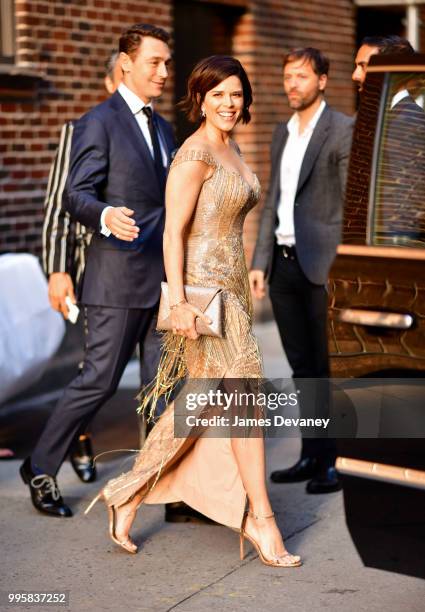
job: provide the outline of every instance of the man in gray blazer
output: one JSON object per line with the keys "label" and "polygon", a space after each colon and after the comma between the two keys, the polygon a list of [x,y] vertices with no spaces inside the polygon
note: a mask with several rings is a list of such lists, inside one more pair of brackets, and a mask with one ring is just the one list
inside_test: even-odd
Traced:
{"label": "man in gray blazer", "polygon": [[[324,99],[330,61],[318,50],[313,48],[294,49],[285,56],[283,66],[284,88],[291,109],[295,112],[289,121],[278,124],[274,132],[271,147],[271,175],[268,195],[263,211],[250,276],[250,284],[254,297],[262,299],[265,294],[265,279],[269,281],[271,302],[283,345],[295,379],[316,379],[314,403],[323,415],[329,410],[329,387],[325,380],[329,377],[329,362],[327,340],[327,278],[340,240],[344,194],[352,131],[353,120],[329,107]],[[341,484],[334,467],[336,452],[335,439],[303,438],[301,458],[292,468],[272,472],[271,479],[275,482],[290,482],[308,480],[307,493],[324,493],[340,490]],[[301,411],[307,410],[307,406],[300,394]]]}

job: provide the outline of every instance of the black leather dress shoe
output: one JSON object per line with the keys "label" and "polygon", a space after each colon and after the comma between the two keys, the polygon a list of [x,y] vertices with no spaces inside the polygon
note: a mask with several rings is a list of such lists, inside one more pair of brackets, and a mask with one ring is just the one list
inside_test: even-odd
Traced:
{"label": "black leather dress shoe", "polygon": [[193,523],[204,524],[217,525],[217,523],[186,504],[182,502],[166,503],[165,520],[166,522],[177,523],[185,523],[189,522]]}
{"label": "black leather dress shoe", "polygon": [[32,471],[30,457],[27,457],[20,468],[20,474],[24,483],[28,485],[30,490],[33,505],[39,512],[53,516],[64,517],[72,517],[72,510],[64,503],[62,498],[55,478],[46,474],[36,474]]}
{"label": "black leather dress shoe", "polygon": [[320,470],[314,478],[307,483],[306,488],[307,493],[312,494],[322,494],[335,492],[342,489],[342,482],[335,468],[332,466],[327,468],[324,470]]}
{"label": "black leather dress shoe", "polygon": [[289,468],[281,470],[273,471],[270,476],[271,480],[276,483],[285,483],[300,482],[314,477],[317,471],[316,462],[316,458],[306,457],[301,459],[295,464]]}
{"label": "black leather dress shoe", "polygon": [[73,468],[80,480],[85,483],[89,483],[95,481],[97,476],[96,469],[93,460],[93,454],[91,438],[86,434],[80,436],[73,449],[70,455],[70,461]]}

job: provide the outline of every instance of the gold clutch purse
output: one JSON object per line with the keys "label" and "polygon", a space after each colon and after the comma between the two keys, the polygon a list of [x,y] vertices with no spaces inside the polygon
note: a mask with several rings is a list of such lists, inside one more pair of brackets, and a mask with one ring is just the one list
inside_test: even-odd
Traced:
{"label": "gold clutch purse", "polygon": [[[197,317],[195,324],[196,330],[199,335],[206,335],[220,338],[223,337],[223,325],[222,288],[185,285],[184,288],[186,299],[188,303],[197,307],[212,321],[211,324],[207,324]],[[171,314],[168,286],[167,282],[161,282],[161,295],[158,315],[157,330],[172,330],[170,314]]]}

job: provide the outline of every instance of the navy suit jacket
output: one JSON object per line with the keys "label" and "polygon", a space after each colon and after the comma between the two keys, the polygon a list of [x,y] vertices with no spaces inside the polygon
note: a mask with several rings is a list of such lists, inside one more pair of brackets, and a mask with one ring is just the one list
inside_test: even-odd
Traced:
{"label": "navy suit jacket", "polygon": [[[87,261],[80,296],[82,304],[127,308],[148,308],[157,304],[160,293],[160,283],[164,276],[162,244],[165,218],[164,191],[157,178],[151,153],[135,117],[119,92],[115,92],[111,97],[88,112],[74,125],[68,183],[66,207],[72,217],[95,231],[87,253]],[[106,205],[128,207],[135,211],[133,217],[140,229],[139,237],[130,243],[118,239],[112,235],[107,238],[100,233],[100,220],[103,209]],[[155,112],[154,119],[166,149],[169,165],[175,144],[171,125]]]}

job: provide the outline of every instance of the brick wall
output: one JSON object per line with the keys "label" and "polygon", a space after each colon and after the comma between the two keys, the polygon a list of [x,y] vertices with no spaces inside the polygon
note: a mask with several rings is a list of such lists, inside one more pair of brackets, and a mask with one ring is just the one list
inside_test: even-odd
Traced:
{"label": "brick wall", "polygon": [[[242,149],[258,173],[265,196],[269,170],[269,147],[274,126],[279,121],[289,117],[288,108],[282,92],[282,56],[285,49],[298,46],[312,46],[320,48],[331,60],[330,76],[326,99],[337,109],[348,114],[354,113],[354,98],[351,80],[355,34],[354,10],[352,0],[329,0],[325,3],[321,0],[257,0],[250,3],[252,11],[243,18],[235,34],[235,52],[248,68],[252,81],[255,97],[253,108],[253,121],[250,129],[241,128],[239,138]],[[247,219],[245,234],[248,258],[250,257],[255,239],[261,207],[256,207]]]}
{"label": "brick wall", "polygon": [[[24,250],[39,254],[43,201],[49,168],[63,122],[78,116],[103,99],[103,64],[125,26],[140,21],[155,23],[173,33],[173,2],[166,0],[115,1],[111,0],[16,0],[17,36],[17,62],[21,72],[32,72],[42,78],[28,76],[0,78],[0,252]],[[351,0],[328,0],[325,4],[320,0],[221,0],[222,4],[247,7],[236,22],[233,38],[233,52],[244,64],[252,81],[254,91],[253,120],[248,126],[237,128],[237,138],[247,161],[259,175],[265,193],[267,186],[269,163],[268,151],[274,124],[288,115],[281,84],[281,59],[284,48],[303,45],[318,46],[329,55],[332,62],[328,92],[328,100],[343,112],[352,113],[354,100],[350,77],[354,47],[354,14]],[[248,257],[252,252],[260,206],[249,216],[246,227],[246,242]],[[173,78],[158,106],[161,113],[171,120],[174,116],[173,103]]]}

